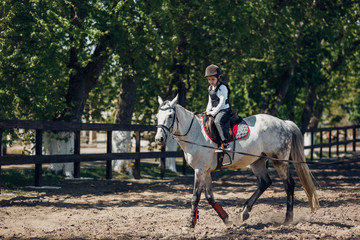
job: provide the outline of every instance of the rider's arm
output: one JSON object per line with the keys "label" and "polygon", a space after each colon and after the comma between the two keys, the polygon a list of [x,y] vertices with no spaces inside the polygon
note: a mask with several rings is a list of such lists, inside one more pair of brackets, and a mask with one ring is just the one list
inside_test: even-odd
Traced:
{"label": "rider's arm", "polygon": [[208,98],[208,102],[206,110],[206,112],[210,112],[212,107],[210,95]]}
{"label": "rider's arm", "polygon": [[226,106],[225,102],[227,98],[228,94],[228,89],[223,85],[222,84],[217,92],[217,96],[218,96],[220,100],[219,103],[216,108],[215,108],[210,112],[214,118],[216,114],[220,111],[226,108]]}

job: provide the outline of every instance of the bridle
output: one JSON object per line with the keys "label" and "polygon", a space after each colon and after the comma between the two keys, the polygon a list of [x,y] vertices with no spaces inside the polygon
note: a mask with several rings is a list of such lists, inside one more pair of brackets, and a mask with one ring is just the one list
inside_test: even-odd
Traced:
{"label": "bridle", "polygon": [[161,107],[160,106],[159,111],[163,111],[172,110],[174,111],[174,115],[172,116],[172,120],[173,119],[171,124],[170,127],[165,126],[167,125],[161,124],[156,126],[157,128],[161,128],[164,132],[166,136],[166,140],[168,137],[168,133],[172,133],[174,135],[172,136],[178,137],[185,136],[189,133],[194,121],[195,115],[194,113],[189,127],[185,134],[176,134],[172,132],[174,128],[175,122],[176,119],[177,125],[178,127],[179,121],[176,113],[176,108],[174,107],[167,107],[163,108]]}

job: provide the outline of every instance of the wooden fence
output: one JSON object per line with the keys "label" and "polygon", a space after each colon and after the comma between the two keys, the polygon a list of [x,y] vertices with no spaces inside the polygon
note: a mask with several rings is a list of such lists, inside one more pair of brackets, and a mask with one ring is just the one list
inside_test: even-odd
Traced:
{"label": "wooden fence", "polygon": [[[112,179],[112,160],[120,159],[129,160],[135,159],[135,166],[134,177],[139,180],[140,176],[140,171],[141,159],[150,158],[161,158],[161,178],[165,177],[165,158],[170,157],[183,157],[183,173],[186,174],[186,164],[183,151],[173,151],[165,152],[164,148],[159,152],[140,152],[140,148],[141,132],[150,131],[156,131],[156,127],[148,125],[129,125],[107,124],[94,124],[78,123],[56,122],[30,121],[11,120],[0,120],[0,192],[1,190],[1,165],[10,165],[35,164],[35,186],[41,186],[42,163],[61,163],[70,162],[74,163],[74,178],[80,178],[80,163],[87,161],[97,161],[101,160],[106,162],[106,179]],[[348,152],[348,145],[351,144],[352,152],[356,152],[356,143],[360,141],[359,135],[360,125],[355,126],[328,128],[322,128],[306,131],[311,134],[311,145],[304,147],[311,150],[310,158],[313,160],[314,152],[317,151],[320,159],[323,158],[323,149],[327,149],[328,157],[332,157],[334,147],[338,156],[340,152]],[[2,141],[4,129],[28,129],[36,131],[35,137],[36,141],[35,146],[35,155],[7,155],[3,153]],[[74,132],[75,136],[74,143],[74,154],[70,155],[42,155],[42,139],[44,131],[67,131]],[[107,153],[103,154],[80,154],[80,131],[107,131]],[[112,153],[112,135],[113,131],[134,131],[136,141],[135,152]],[[352,135],[351,139],[348,135]]]}
{"label": "wooden fence", "polygon": [[[125,160],[135,160],[134,178],[140,179],[140,160],[147,158],[160,158],[161,172],[161,178],[165,178],[165,159],[169,157],[183,157],[183,173],[186,174],[186,164],[183,151],[165,151],[164,146],[160,152],[140,152],[140,148],[141,132],[148,131],[156,131],[157,127],[148,125],[130,125],[108,124],[94,124],[78,123],[56,122],[30,121],[12,120],[0,120],[0,185],[1,183],[1,165],[8,165],[35,164],[35,186],[42,186],[41,182],[42,164],[47,163],[57,163],[74,162],[74,178],[80,178],[80,163],[87,161],[106,161],[106,179],[112,179],[112,160],[120,159]],[[8,155],[3,153],[2,141],[4,129],[30,129],[36,131],[35,138],[35,155]],[[43,131],[61,131],[74,132],[75,136],[74,143],[74,154],[70,155],[43,155],[42,151],[43,135]],[[107,153],[103,154],[80,154],[80,131],[107,131]],[[134,131],[136,143],[135,152],[112,153],[112,135],[113,131]]]}
{"label": "wooden fence", "polygon": [[356,146],[357,142],[360,142],[360,125],[356,125],[352,126],[341,127],[325,128],[319,128],[305,131],[311,135],[311,144],[303,148],[310,149],[310,160],[314,160],[314,156],[317,155],[319,156],[315,159],[331,159],[334,155],[338,157],[342,154],[350,152],[356,152]]}

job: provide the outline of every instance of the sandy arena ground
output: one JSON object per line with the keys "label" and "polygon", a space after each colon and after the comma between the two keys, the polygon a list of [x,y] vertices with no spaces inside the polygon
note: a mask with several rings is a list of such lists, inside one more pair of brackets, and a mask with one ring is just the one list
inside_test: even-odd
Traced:
{"label": "sandy arena ground", "polygon": [[250,214],[250,218],[244,222],[239,222],[239,211],[243,203],[249,198],[256,188],[256,181],[251,171],[219,171],[213,173],[215,199],[228,213],[234,224],[231,228],[225,226],[203,196],[199,205],[199,220],[195,230],[186,227],[190,213],[190,201],[192,193],[193,178],[188,176],[175,179],[152,182],[144,180],[138,181],[80,181],[64,180],[59,183],[61,189],[29,191],[23,196],[0,196],[0,239],[360,239],[360,162],[352,164],[310,167],[321,186],[318,191],[321,208],[312,215],[297,177],[294,209],[294,223],[288,226],[282,225],[285,217],[285,194],[282,184],[275,171],[269,172],[274,184],[259,199]]}

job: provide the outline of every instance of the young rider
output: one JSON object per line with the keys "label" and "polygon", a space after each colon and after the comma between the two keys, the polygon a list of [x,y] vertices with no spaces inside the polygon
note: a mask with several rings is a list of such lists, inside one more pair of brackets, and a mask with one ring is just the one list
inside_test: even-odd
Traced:
{"label": "young rider", "polygon": [[210,85],[209,88],[209,95],[208,102],[206,110],[206,115],[213,116],[215,119],[215,124],[219,133],[222,143],[221,148],[224,150],[231,150],[231,149],[228,143],[230,137],[229,130],[230,126],[229,119],[231,116],[231,110],[229,102],[229,95],[230,91],[227,85],[224,84],[220,79],[221,72],[219,67],[213,64],[211,64],[206,68],[205,73],[205,77],[207,78]]}

